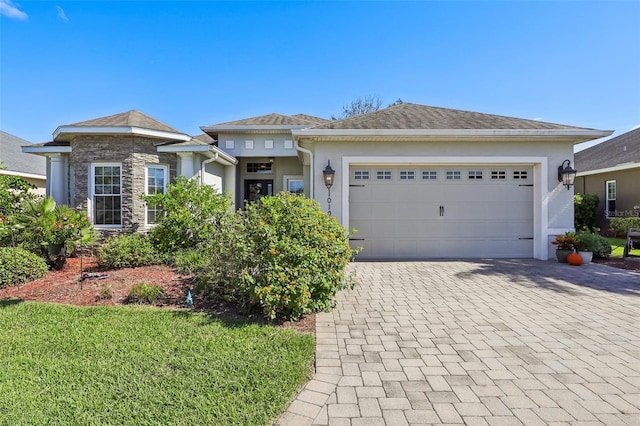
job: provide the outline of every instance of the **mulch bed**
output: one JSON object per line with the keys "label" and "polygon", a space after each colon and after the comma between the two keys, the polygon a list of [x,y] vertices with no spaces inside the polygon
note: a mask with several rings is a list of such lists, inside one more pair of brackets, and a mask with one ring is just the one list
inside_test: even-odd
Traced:
{"label": "mulch bed", "polygon": [[[162,286],[167,296],[157,305],[166,307],[191,309],[226,318],[243,319],[266,323],[260,315],[243,315],[231,306],[212,302],[197,294],[193,294],[193,307],[187,308],[186,297],[187,292],[193,285],[191,277],[179,274],[173,268],[160,265],[104,271],[98,269],[94,258],[90,257],[81,258],[73,257],[67,259],[63,269],[50,271],[44,278],[20,285],[10,286],[0,290],[0,299],[8,298],[84,306],[96,306],[123,305],[132,285],[143,283]],[[283,327],[293,328],[300,332],[315,333],[315,315],[308,315],[296,322],[286,321],[273,324]],[[110,293],[111,298],[104,298],[105,293]]]}
{"label": "mulch bed", "polygon": [[640,272],[640,256],[630,256],[626,258],[611,257],[609,258],[594,258],[591,263],[603,264],[617,268],[622,269],[638,272]]}

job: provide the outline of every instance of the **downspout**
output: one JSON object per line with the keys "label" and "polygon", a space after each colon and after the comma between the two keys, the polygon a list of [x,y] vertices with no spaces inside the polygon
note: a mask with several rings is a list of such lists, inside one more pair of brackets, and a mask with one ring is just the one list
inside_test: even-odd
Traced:
{"label": "downspout", "polygon": [[219,153],[215,151],[215,156],[206,160],[204,160],[201,164],[200,183],[201,187],[204,183],[204,178],[205,168],[206,164],[216,161],[219,157]]}
{"label": "downspout", "polygon": [[300,152],[308,154],[310,158],[310,198],[314,199],[314,163],[313,152],[307,149],[300,146],[298,140],[294,138],[294,145],[296,150]]}

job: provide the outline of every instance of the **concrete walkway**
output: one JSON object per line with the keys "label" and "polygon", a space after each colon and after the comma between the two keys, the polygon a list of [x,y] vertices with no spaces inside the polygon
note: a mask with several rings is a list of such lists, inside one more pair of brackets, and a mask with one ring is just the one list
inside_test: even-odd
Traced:
{"label": "concrete walkway", "polygon": [[316,373],[278,421],[278,425],[398,425],[413,424],[526,425],[565,424],[640,425],[640,274],[595,264],[573,267],[563,263],[528,260],[429,261],[425,262],[354,263],[349,267],[356,272],[359,284],[354,290],[340,292],[335,310],[317,315],[317,350]]}

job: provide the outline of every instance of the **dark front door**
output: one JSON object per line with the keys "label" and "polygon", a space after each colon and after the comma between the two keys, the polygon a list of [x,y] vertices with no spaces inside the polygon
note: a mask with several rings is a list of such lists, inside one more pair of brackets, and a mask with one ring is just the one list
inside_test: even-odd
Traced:
{"label": "dark front door", "polygon": [[267,180],[245,180],[244,195],[245,201],[245,207],[248,202],[258,202],[262,196],[273,195],[273,182],[272,178]]}

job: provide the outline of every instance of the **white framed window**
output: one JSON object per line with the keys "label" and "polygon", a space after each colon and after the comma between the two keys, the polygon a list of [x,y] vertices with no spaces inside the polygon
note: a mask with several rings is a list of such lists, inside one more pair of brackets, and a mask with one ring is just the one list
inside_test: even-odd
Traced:
{"label": "white framed window", "polygon": [[386,171],[382,170],[384,171],[377,171],[376,174],[376,179],[379,180],[391,180],[392,178],[392,172],[390,171]]}
{"label": "white framed window", "polygon": [[274,141],[272,140],[265,140],[265,149],[273,149],[274,147]]}
{"label": "white framed window", "polygon": [[355,170],[354,173],[354,180],[369,180],[369,171],[365,170]]}
{"label": "white framed window", "polygon": [[606,209],[605,214],[607,218],[616,218],[616,201],[617,193],[616,180],[610,180],[606,182]]}
{"label": "white framed window", "polygon": [[[163,194],[166,192],[168,181],[168,175],[169,171],[167,165],[152,164],[154,165],[147,165],[145,173],[145,191],[146,195]],[[157,223],[157,219],[162,212],[162,209],[158,207],[152,207],[147,205],[146,207],[145,218],[147,226],[154,225]]]}
{"label": "white framed window", "polygon": [[468,179],[471,180],[482,180],[483,178],[483,171],[479,170],[472,170],[468,171]]}
{"label": "white framed window", "polygon": [[121,163],[92,163],[90,171],[90,186],[91,216],[92,222],[96,227],[107,228],[116,228],[122,226],[122,167]]}
{"label": "white framed window", "polygon": [[433,170],[426,170],[422,171],[422,180],[437,180],[437,171]]}
{"label": "white framed window", "polygon": [[284,190],[296,194],[304,194],[304,180],[303,176],[299,175],[285,175],[283,178],[284,182],[283,183]]}
{"label": "white framed window", "polygon": [[415,178],[415,172],[413,171],[408,170],[406,171],[400,171],[400,180],[414,180]]}
{"label": "white framed window", "polygon": [[461,172],[457,170],[449,170],[445,172],[446,178],[446,180],[460,180],[461,178]]}

